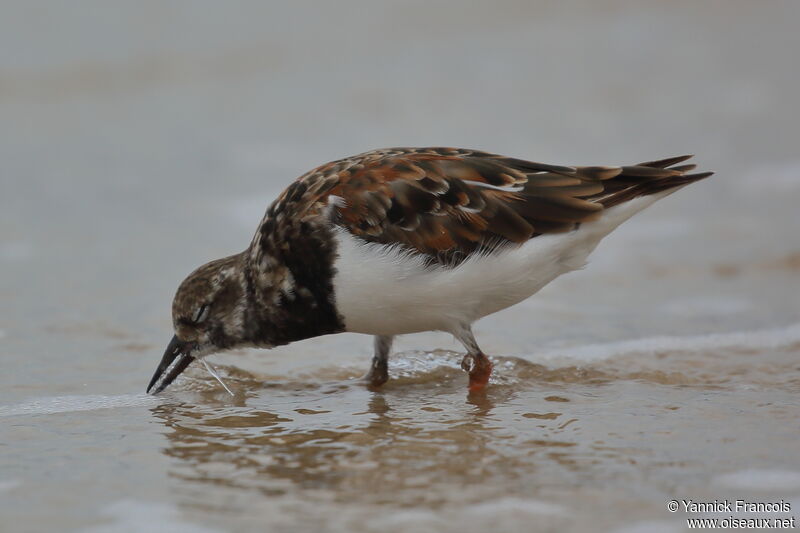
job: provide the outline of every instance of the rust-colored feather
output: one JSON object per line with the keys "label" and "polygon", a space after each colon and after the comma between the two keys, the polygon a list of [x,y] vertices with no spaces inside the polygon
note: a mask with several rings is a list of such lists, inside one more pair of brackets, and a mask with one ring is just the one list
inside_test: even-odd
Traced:
{"label": "rust-colored feather", "polygon": [[707,177],[710,173],[686,174],[696,167],[691,164],[676,166],[691,156],[681,156],[626,166],[559,166],[516,159],[480,151],[454,148],[394,148],[374,151],[326,164],[304,175],[277,200],[270,211],[279,212],[288,204],[311,215],[324,216],[326,205],[332,205],[335,223],[366,241],[387,244],[399,244],[429,257],[431,261],[448,263],[468,257],[472,252],[525,241],[540,234],[568,231],[598,218],[604,209],[639,196],[673,188]]}

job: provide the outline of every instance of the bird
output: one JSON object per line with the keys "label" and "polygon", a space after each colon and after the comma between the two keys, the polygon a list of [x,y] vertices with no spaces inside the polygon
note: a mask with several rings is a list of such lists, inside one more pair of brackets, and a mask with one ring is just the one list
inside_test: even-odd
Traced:
{"label": "bird", "polygon": [[460,364],[469,376],[468,391],[484,391],[492,372],[492,362],[479,346],[471,329],[474,321],[527,299],[560,275],[583,267],[602,238],[645,207],[687,185],[711,176],[712,172],[691,173],[697,165],[684,163],[691,155],[620,166],[568,166],[545,164],[472,149],[428,147],[379,149],[326,163],[298,177],[269,205],[248,247],[242,252],[201,265],[179,285],[172,304],[173,336],[146,390],[160,393],[194,361],[218,352],[243,347],[270,348],[305,339],[343,332],[354,332],[374,336],[374,354],[364,381],[371,387],[381,387],[388,379],[388,363],[394,337],[424,331],[450,332],[467,350]]}

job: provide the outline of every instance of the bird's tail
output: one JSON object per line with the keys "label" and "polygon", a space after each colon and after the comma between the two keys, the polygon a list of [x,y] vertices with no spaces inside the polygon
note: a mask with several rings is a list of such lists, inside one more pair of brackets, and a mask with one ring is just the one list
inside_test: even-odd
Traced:
{"label": "bird's tail", "polygon": [[[637,165],[618,167],[619,172],[614,175],[612,179],[603,179],[604,191],[591,200],[601,204],[607,209],[641,196],[646,196],[669,190],[675,190],[689,184],[711,176],[714,172],[689,173],[697,167],[693,164],[681,164],[693,156],[685,155],[660,160],[641,163]],[[578,169],[578,173],[584,172],[590,174],[599,167],[584,167]]]}

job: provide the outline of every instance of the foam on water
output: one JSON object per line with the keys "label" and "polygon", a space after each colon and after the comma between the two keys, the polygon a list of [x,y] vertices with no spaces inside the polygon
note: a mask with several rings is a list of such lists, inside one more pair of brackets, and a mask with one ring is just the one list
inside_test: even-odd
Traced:
{"label": "foam on water", "polygon": [[112,396],[98,395],[78,395],[70,396],[48,397],[36,399],[9,406],[0,406],[0,418],[13,416],[51,414],[113,408],[146,406],[157,402],[154,397],[143,394]]}
{"label": "foam on water", "polygon": [[690,353],[722,349],[743,350],[771,350],[785,348],[800,343],[800,323],[780,328],[743,332],[679,337],[662,336],[609,343],[562,348],[535,355],[536,360],[550,360],[557,359],[578,360],[583,362],[600,361],[616,357],[641,354],[650,355],[667,352],[677,352]]}
{"label": "foam on water", "polygon": [[396,377],[409,378],[415,377],[421,374],[427,374],[433,369],[439,368],[448,369],[458,369],[458,363],[463,354],[446,350],[434,350],[432,351],[411,351],[402,353],[402,356],[394,358],[392,362],[392,371]]}

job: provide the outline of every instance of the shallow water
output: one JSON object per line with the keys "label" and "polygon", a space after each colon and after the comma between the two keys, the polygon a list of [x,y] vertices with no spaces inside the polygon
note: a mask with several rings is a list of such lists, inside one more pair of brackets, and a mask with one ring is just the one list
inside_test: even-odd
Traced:
{"label": "shallow water", "polygon": [[[38,13],[25,2],[6,4],[0,23],[0,358],[0,531],[434,531],[683,531],[690,514],[666,510],[670,499],[788,501],[800,515],[800,210],[800,123],[796,103],[800,74],[790,66],[800,45],[795,2],[648,3],[586,2],[579,9],[532,3],[419,5],[385,3],[367,10],[353,4],[257,6],[231,13],[215,5],[91,5],[86,12],[64,7]],[[586,270],[565,276],[528,301],[477,323],[476,336],[497,370],[485,394],[468,394],[458,344],[442,333],[401,337],[390,363],[390,381],[378,392],[359,382],[370,360],[371,339],[351,334],[319,338],[268,351],[241,351],[210,358],[236,395],[232,397],[198,365],[157,398],[142,393],[170,336],[170,297],[183,276],[202,262],[243,249],[265,207],[287,181],[318,163],[373,147],[407,144],[472,146],[556,163],[613,164],[695,151],[700,165],[719,174],[647,209],[601,244]]]}
{"label": "shallow water", "polygon": [[[534,521],[542,529],[607,529],[658,517],[668,526],[678,526],[663,507],[671,498],[776,497],[796,500],[800,487],[797,459],[800,326],[785,329],[672,340],[673,347],[659,339],[585,347],[576,351],[584,362],[572,365],[569,356],[551,354],[544,365],[513,357],[495,357],[496,375],[486,393],[465,393],[465,376],[456,368],[461,354],[447,351],[401,353],[393,359],[393,380],[379,392],[369,391],[359,380],[360,368],[332,367],[294,376],[259,375],[224,366],[224,380],[237,392],[233,399],[212,379],[196,368],[167,395],[69,396],[40,399],[0,408],[3,425],[15,437],[3,454],[11,461],[5,520],[43,528],[57,518],[46,512],[31,517],[22,496],[34,487],[40,498],[62,502],[58,520],[73,525],[98,522],[100,531],[137,530],[150,514],[167,513],[167,524],[218,530],[280,527],[345,531],[460,531],[494,527],[523,531]],[[48,457],[44,464],[20,468],[33,453]],[[98,486],[88,480],[99,471],[114,472]],[[106,500],[99,515],[86,520],[93,503]],[[80,495],[68,493],[76,484],[83,487]],[[132,486],[144,491],[131,499]]]}

